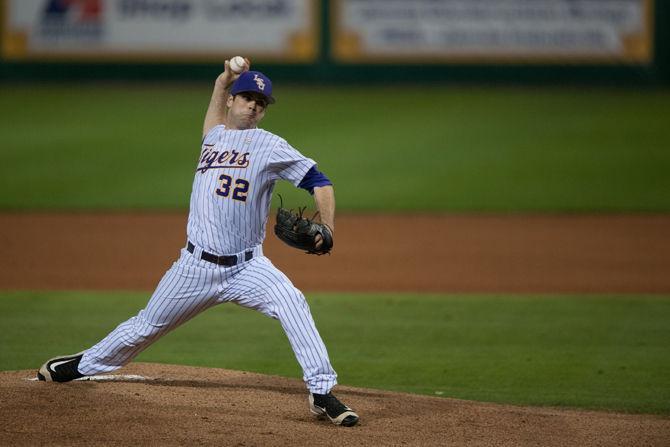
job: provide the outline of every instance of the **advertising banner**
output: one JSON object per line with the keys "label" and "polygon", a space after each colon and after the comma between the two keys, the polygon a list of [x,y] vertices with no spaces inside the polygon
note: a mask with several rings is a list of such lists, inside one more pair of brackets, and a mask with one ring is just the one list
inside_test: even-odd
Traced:
{"label": "advertising banner", "polygon": [[653,55],[653,0],[364,0],[332,0],[333,31],[332,42],[332,55],[339,62],[384,62],[549,63],[554,62],[591,63],[651,63]]}
{"label": "advertising banner", "polygon": [[3,0],[2,57],[8,60],[109,60],[186,62],[201,61],[220,61],[224,58],[239,54],[261,61],[310,62],[317,57],[320,1],[314,0]]}

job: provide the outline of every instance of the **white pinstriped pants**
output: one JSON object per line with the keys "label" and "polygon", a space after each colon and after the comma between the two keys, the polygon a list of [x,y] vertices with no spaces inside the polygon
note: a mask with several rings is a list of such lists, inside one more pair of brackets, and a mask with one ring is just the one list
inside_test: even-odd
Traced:
{"label": "white pinstriped pants", "polygon": [[[240,263],[232,267],[223,267],[200,259],[182,248],[180,259],[166,272],[145,308],[136,315],[120,325],[101,341],[86,351],[79,365],[79,370],[82,374],[89,375],[113,371],[123,366],[162,336],[214,305],[229,302],[260,311],[265,315],[280,321],[303,372],[307,388],[314,393],[325,394],[337,383],[336,374],[331,365],[326,348],[316,328],[308,305],[303,294],[264,256],[260,246],[254,249],[254,257],[250,261]],[[196,247],[195,255],[200,255]]]}

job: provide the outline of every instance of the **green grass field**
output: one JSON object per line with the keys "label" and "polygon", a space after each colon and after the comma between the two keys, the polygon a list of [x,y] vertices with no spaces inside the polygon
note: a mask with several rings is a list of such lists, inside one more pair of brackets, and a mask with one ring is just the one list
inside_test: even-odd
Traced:
{"label": "green grass field", "polygon": [[[310,294],[309,302],[342,384],[466,399],[521,404],[575,407],[670,415],[670,296],[504,296],[383,294],[375,295]],[[64,293],[0,292],[0,370],[35,369],[48,357],[78,351],[98,341],[119,323],[134,314],[146,303],[147,293]],[[295,377],[302,376],[279,324],[257,313],[229,304],[211,309],[162,339],[139,356],[137,360],[228,368]]]}
{"label": "green grass field", "polygon": [[[358,211],[670,211],[670,128],[667,124],[670,92],[662,90],[626,90],[537,88],[405,87],[303,87],[276,85],[278,104],[271,108],[262,126],[283,136],[304,153],[319,161],[321,169],[335,181],[339,209]],[[5,85],[0,99],[0,132],[2,139],[0,170],[0,209],[186,208],[201,137],[202,122],[210,93],[210,85],[163,85],[67,84],[63,85]],[[278,189],[293,203],[310,203],[309,196],[284,184]]]}

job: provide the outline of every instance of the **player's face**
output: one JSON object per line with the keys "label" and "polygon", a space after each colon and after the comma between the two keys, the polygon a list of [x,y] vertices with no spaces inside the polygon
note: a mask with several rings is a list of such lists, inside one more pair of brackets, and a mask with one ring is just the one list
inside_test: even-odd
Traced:
{"label": "player's face", "polygon": [[227,105],[229,109],[227,117],[227,124],[228,128],[241,130],[255,128],[264,116],[268,104],[264,96],[253,92],[244,92],[234,96],[228,96]]}

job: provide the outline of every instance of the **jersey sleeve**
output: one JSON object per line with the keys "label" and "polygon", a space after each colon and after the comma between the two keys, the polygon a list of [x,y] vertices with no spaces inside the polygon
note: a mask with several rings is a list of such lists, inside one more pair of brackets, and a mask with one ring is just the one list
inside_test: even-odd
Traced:
{"label": "jersey sleeve", "polygon": [[275,146],[269,158],[269,169],[273,180],[281,179],[290,181],[294,186],[298,186],[303,179],[305,175],[312,167],[316,165],[315,161],[303,155],[284,140],[280,140]]}
{"label": "jersey sleeve", "polygon": [[311,167],[302,180],[298,186],[299,188],[307,190],[310,194],[314,194],[314,188],[332,185],[332,183],[328,177],[317,169],[316,165]]}

